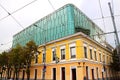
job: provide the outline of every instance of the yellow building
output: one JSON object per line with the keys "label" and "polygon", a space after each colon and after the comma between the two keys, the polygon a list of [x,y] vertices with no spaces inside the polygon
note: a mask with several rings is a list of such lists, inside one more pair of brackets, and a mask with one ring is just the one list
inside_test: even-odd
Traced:
{"label": "yellow building", "polygon": [[[48,80],[89,80],[95,80],[100,79],[113,77],[112,76],[111,70],[109,66],[111,61],[112,61],[112,51],[108,49],[99,43],[94,40],[93,40],[89,37],[83,33],[81,32],[65,37],[59,39],[46,43],[46,66],[45,79]],[[42,79],[43,69],[44,66],[43,61],[43,47],[45,45],[40,45],[39,47],[39,51],[42,52],[42,53],[39,54],[38,62],[37,63],[33,63],[30,70],[31,72],[30,78],[33,79]],[[56,61],[56,57],[59,58],[59,62],[57,64]],[[22,71],[20,77],[24,77],[23,76],[24,71]]]}
{"label": "yellow building", "polygon": [[[106,44],[105,37],[104,35],[99,35],[105,33],[94,23],[81,11],[73,5],[72,4],[68,4],[52,13],[36,22],[20,32],[13,36],[13,48],[18,43],[24,46],[28,41],[33,40],[39,46],[38,50],[41,52],[38,56],[38,62],[36,58],[35,61],[34,60],[30,69],[30,78],[33,79],[37,80],[39,79],[43,79],[43,71],[47,71],[45,73],[45,79],[48,80],[87,80],[108,79],[112,77],[113,77],[112,70],[111,72],[110,66],[110,62],[112,62],[112,47],[108,46],[108,44]],[[25,70],[21,70],[19,77],[25,79],[26,77]],[[43,55],[44,56],[46,57],[44,59]]]}

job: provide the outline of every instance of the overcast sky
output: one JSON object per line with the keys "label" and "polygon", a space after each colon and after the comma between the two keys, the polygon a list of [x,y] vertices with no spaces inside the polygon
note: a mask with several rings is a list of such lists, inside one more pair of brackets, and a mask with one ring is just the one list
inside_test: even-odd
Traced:
{"label": "overcast sky", "polygon": [[[48,0],[36,0],[36,1],[29,5],[18,11],[11,15],[23,26],[21,26],[10,16],[4,19],[1,19],[8,15],[6,11],[1,7],[0,8],[0,52],[1,52],[10,48],[12,44],[13,35],[14,35],[25,28],[32,24],[43,17],[53,12],[54,10],[50,4],[49,1],[50,1],[55,9],[55,10],[65,5],[66,4],[71,3],[75,5],[77,7],[84,13],[92,20],[103,30],[106,32],[109,32],[114,31],[111,19],[110,14],[109,8],[108,6],[108,2],[112,2],[113,10],[114,12],[117,29],[119,32],[120,30],[120,0],[100,0],[102,9],[103,16],[105,17],[103,21],[102,17],[99,2],[99,0]],[[34,0],[0,0],[0,4],[10,13],[11,13],[15,11],[29,3],[33,1]],[[113,34],[109,34],[108,36],[107,34],[107,40],[110,44],[114,46],[115,44],[114,40],[114,36]],[[120,32],[119,35],[120,37]]]}

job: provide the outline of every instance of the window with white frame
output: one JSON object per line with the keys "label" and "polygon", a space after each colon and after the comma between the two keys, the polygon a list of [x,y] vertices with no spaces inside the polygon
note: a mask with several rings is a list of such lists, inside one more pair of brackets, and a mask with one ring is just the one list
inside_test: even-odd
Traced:
{"label": "window with white frame", "polygon": [[61,56],[61,60],[64,60],[65,58],[65,46],[63,46],[60,48]]}
{"label": "window with white frame", "polygon": [[70,45],[70,58],[76,58],[76,50],[75,43],[71,44]]}
{"label": "window with white frame", "polygon": [[102,58],[104,59],[102,59],[104,64],[105,62],[105,56],[104,54]]}
{"label": "window with white frame", "polygon": [[45,50],[42,50],[42,62],[45,62]]}
{"label": "window with white frame", "polygon": [[55,61],[56,57],[56,49],[54,47],[52,50],[52,61]]}
{"label": "window with white frame", "polygon": [[88,53],[87,49],[87,45],[88,44],[84,43],[84,57],[87,58],[88,57],[87,54],[88,54],[87,51]]}
{"label": "window with white frame", "polygon": [[107,57],[106,60],[107,65],[108,63],[108,56],[106,56]]}
{"label": "window with white frame", "polygon": [[93,59],[92,54],[92,49],[90,49],[90,59]]}
{"label": "window with white frame", "polygon": [[99,53],[99,60],[101,63],[101,53]]}
{"label": "window with white frame", "polygon": [[95,49],[94,54],[95,59],[97,62],[97,54]]}
{"label": "window with white frame", "polygon": [[88,47],[84,46],[84,57],[87,58],[87,48]]}

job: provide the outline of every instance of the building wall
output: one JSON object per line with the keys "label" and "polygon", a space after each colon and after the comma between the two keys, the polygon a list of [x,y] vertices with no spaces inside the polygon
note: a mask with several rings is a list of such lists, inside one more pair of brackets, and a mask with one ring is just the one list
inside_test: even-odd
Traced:
{"label": "building wall", "polygon": [[[92,79],[92,71],[91,71],[93,68],[94,72],[94,78],[97,79],[97,71],[96,73],[97,69],[95,68],[98,68],[98,78],[102,79],[102,71],[103,73],[104,78],[106,78],[106,72],[107,72],[107,77],[110,77],[111,73],[110,74],[111,68],[110,70],[109,64],[112,58],[111,53],[112,52],[110,52],[102,46],[99,44],[97,44],[97,43],[90,40],[82,36],[75,36],[64,40],[59,41],[49,44],[46,45],[46,66],[47,64],[46,73],[46,79],[52,79],[53,75],[52,70],[54,68],[56,68],[56,76],[57,80],[61,80],[61,67],[65,67],[65,74],[66,74],[65,76],[66,80],[72,80],[71,77],[71,73],[72,75],[71,70],[73,68],[77,69],[76,70],[77,79],[75,80],[82,80],[86,78],[86,66],[88,66],[88,79]],[[38,74],[37,75],[38,79],[42,79],[42,71],[43,67],[42,60],[42,52],[39,56],[39,58],[38,63],[34,64],[34,62],[31,68],[31,78],[34,79],[34,72],[35,74],[34,70],[36,69],[38,70]],[[62,46],[65,46],[65,60],[63,60],[59,59],[60,63],[59,61],[56,65],[55,61],[52,61],[52,49],[55,48],[56,48],[56,53],[57,57],[61,58],[60,57],[60,50]],[[75,44],[76,52],[76,58],[72,59],[70,57],[70,46]],[[84,53],[84,46],[86,46],[88,50],[87,49],[87,56],[89,57],[85,58]],[[92,60],[90,57],[90,52],[89,50],[92,49]],[[43,51],[43,47],[41,45],[39,48],[39,51]],[[97,60],[95,60],[94,50],[95,52],[96,50]],[[106,64],[104,64],[103,63],[104,58],[103,60],[103,55],[105,55],[105,63]],[[104,65],[105,65],[105,67],[107,71],[103,71],[103,65]],[[100,58],[99,54],[101,54],[101,60],[100,62]]]}

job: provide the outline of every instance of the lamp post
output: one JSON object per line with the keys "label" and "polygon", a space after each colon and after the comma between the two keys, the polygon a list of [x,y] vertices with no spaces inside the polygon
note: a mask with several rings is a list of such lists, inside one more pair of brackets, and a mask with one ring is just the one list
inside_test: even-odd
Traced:
{"label": "lamp post", "polygon": [[[46,68],[46,33],[45,31],[44,42],[43,49],[44,47],[43,55],[44,53],[43,58],[43,65],[44,63],[43,68],[42,80],[45,80],[45,76]],[[38,27],[38,26],[34,24],[35,27],[39,28],[41,27]],[[44,32],[45,30],[41,28]]]}
{"label": "lamp post", "polygon": [[[46,35],[46,30],[42,28],[41,28],[34,24],[34,26],[43,30],[44,31],[45,31],[44,35],[43,39],[44,37],[44,41],[43,50],[44,48],[43,53],[43,69],[42,80],[45,80],[45,76],[46,68],[46,37],[47,33]],[[59,58],[57,56],[55,52],[55,57],[56,65],[59,61]],[[56,48],[55,51],[56,53]]]}

